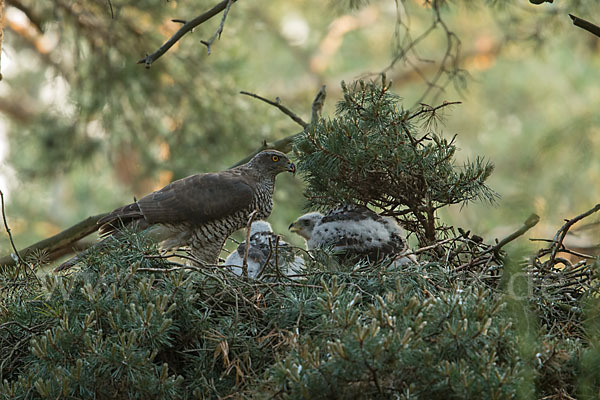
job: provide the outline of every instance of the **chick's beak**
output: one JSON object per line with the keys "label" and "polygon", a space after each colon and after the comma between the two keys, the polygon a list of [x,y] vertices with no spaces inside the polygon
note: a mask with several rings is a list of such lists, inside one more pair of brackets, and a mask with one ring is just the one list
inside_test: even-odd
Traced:
{"label": "chick's beak", "polygon": [[295,175],[296,171],[296,168],[294,164],[292,163],[290,163],[287,170],[293,174]]}

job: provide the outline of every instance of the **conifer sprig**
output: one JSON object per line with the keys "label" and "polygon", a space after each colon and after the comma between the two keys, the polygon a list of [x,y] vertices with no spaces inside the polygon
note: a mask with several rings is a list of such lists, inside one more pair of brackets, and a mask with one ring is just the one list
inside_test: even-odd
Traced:
{"label": "conifer sprig", "polygon": [[352,202],[382,209],[385,214],[399,217],[408,229],[416,232],[422,244],[432,243],[437,237],[436,211],[446,205],[465,203],[476,200],[494,202],[498,195],[484,183],[493,171],[493,164],[480,156],[457,167],[455,157],[456,149],[455,136],[448,140],[437,131],[442,120],[442,110],[456,103],[445,103],[437,107],[422,105],[419,109],[412,111],[402,108],[400,97],[390,91],[391,84],[383,77],[381,83],[359,81],[348,86],[342,82],[344,97],[338,104],[335,118],[323,119],[310,125],[304,134],[297,139],[295,146],[299,161],[298,166],[306,178],[308,185],[306,195],[313,207],[328,208],[340,203]]}

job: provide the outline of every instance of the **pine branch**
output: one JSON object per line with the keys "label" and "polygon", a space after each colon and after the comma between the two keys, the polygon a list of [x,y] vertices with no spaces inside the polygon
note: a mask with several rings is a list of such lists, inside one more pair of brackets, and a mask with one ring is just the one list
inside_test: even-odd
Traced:
{"label": "pine branch", "polygon": [[[159,58],[165,53],[187,33],[193,30],[194,28],[210,19],[220,13],[229,8],[231,4],[238,0],[223,0],[211,9],[191,20],[192,21],[185,22],[183,26],[157,50],[141,59],[136,63],[140,64],[144,64],[147,69]],[[224,18],[221,22],[224,23]]]}

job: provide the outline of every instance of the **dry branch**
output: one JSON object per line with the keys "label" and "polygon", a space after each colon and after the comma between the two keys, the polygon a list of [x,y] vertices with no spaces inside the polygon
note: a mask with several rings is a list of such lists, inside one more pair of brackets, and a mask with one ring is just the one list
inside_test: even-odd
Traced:
{"label": "dry branch", "polygon": [[600,27],[590,22],[580,18],[571,14],[569,14],[569,16],[572,20],[574,25],[579,27],[593,34],[598,37],[600,37]]}
{"label": "dry branch", "polygon": [[304,128],[309,125],[296,114],[286,107],[281,104],[278,97],[275,101],[269,100],[256,94],[244,91],[240,91],[240,94],[246,95],[260,100],[277,108],[285,114],[287,115],[294,121],[300,125]]}
{"label": "dry branch", "polygon": [[5,211],[4,194],[0,189],[0,205],[3,223],[9,239],[11,246],[14,251],[14,256],[16,257],[9,256],[11,260],[12,260],[16,263],[17,261],[24,262],[21,256],[14,243],[10,228],[9,228],[6,217]]}
{"label": "dry branch", "polygon": [[522,227],[498,242],[492,249],[494,253],[498,256],[501,249],[507,244],[511,242],[517,238],[521,236],[533,227],[539,222],[540,218],[537,214],[531,214],[524,223]]}
{"label": "dry branch", "polygon": [[562,246],[564,240],[571,226],[583,219],[596,212],[600,211],[600,204],[596,204],[593,208],[579,215],[572,219],[567,221],[557,232],[553,240],[552,250],[549,262],[550,265],[553,265],[553,262],[556,257],[557,253]]}
{"label": "dry branch", "polygon": [[165,53],[178,41],[187,33],[193,30],[197,26],[205,22],[228,8],[231,4],[236,2],[238,0],[223,0],[211,9],[191,20],[187,22],[157,50],[151,54],[146,56],[138,61],[138,64],[144,64],[146,68],[150,68],[151,64],[159,58]]}
{"label": "dry branch", "polygon": [[[288,136],[271,144],[269,144],[264,140],[261,146],[249,155],[232,166],[232,168],[248,162],[253,157],[260,152],[267,149],[274,149],[286,153],[290,152],[295,139],[304,133],[303,131]],[[324,84],[318,92],[312,104],[312,118],[311,123],[315,123],[320,117],[322,108],[326,98],[326,88]],[[278,102],[273,102],[251,93],[243,92],[243,94],[250,95],[268,103],[278,108],[287,115],[291,117],[290,113],[297,117],[301,122],[297,121],[292,117],[299,124],[304,127],[308,125],[295,114]],[[284,111],[283,109],[287,110],[288,112]],[[302,125],[303,123],[307,125]]]}
{"label": "dry branch", "polygon": [[202,40],[201,43],[205,45],[207,48],[208,56],[209,54],[210,56],[212,43],[218,38],[220,39],[224,26],[226,19],[230,9],[231,5],[233,2],[233,0],[228,0],[228,2],[222,16],[221,22],[219,26],[213,36],[207,41]]}
{"label": "dry branch", "polygon": [[[36,280],[38,284],[40,283],[39,279],[36,275],[31,265],[30,265],[22,258],[21,254],[17,249],[14,243],[12,236],[11,231],[7,222],[5,211],[4,194],[0,189],[0,205],[3,223],[9,238],[12,248],[14,251],[14,258],[12,253],[9,257],[16,265],[20,263],[23,267],[26,276],[27,275],[31,274]],[[0,266],[2,265],[0,262]]]}

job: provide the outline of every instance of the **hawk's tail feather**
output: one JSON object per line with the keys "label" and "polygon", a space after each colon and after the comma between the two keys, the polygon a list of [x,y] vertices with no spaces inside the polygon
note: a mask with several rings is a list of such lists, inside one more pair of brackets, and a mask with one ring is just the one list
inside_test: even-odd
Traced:
{"label": "hawk's tail feather", "polygon": [[131,203],[131,204],[118,208],[98,221],[97,224],[100,225],[99,234],[103,237],[111,234],[125,226],[130,222],[145,217],[137,203]]}

